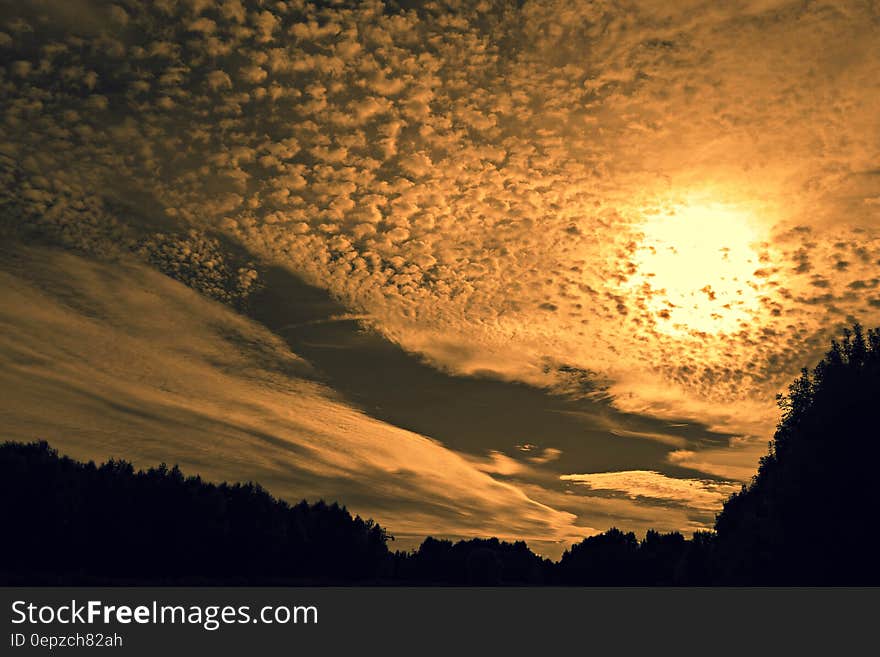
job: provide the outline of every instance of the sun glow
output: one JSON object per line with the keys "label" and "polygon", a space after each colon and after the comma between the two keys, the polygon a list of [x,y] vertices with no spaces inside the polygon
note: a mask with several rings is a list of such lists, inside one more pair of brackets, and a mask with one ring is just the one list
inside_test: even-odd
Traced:
{"label": "sun glow", "polygon": [[749,212],[730,205],[715,203],[679,204],[662,213],[648,215],[641,229],[642,237],[634,255],[635,272],[628,280],[629,291],[637,296],[639,304],[660,330],[667,333],[719,333],[737,331],[759,305],[759,280],[754,273],[761,266],[757,249],[761,233]]}

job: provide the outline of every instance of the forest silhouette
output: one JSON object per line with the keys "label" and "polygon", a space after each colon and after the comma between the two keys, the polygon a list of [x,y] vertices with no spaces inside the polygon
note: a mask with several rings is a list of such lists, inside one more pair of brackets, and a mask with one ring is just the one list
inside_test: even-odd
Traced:
{"label": "forest silhouette", "polygon": [[782,415],[769,450],[752,481],[725,502],[712,531],[698,532],[688,539],[681,534],[649,531],[643,539],[614,528],[573,545],[556,563],[534,554],[522,540],[512,543],[493,538],[453,542],[429,537],[413,552],[391,551],[392,537],[374,521],[361,519],[337,504],[279,501],[255,484],[212,484],[163,465],[139,472],[122,460],[82,463],[60,455],[45,442],[0,444],[0,518],[6,538],[0,542],[0,584],[57,584],[280,584],[661,586],[674,585],[880,585],[880,567],[876,558],[878,494],[874,479],[880,441],[876,419],[880,393],[880,331],[853,326],[812,371],[805,369],[778,400]]}

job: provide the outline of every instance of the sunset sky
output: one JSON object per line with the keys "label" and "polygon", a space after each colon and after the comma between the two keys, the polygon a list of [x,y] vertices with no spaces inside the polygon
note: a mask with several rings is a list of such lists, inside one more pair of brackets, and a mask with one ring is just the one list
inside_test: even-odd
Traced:
{"label": "sunset sky", "polygon": [[61,451],[81,458],[123,457],[142,467],[164,461],[215,480],[256,480],[280,497],[336,500],[381,523],[408,549],[427,536],[523,538],[536,552],[555,557],[573,541],[609,528],[693,531],[710,527],[722,501],[752,475],[779,418],[774,398],[851,321],[880,325],[880,7],[874,2],[706,1],[284,2],[252,0],[0,0],[0,422],[8,440],[46,439]]}

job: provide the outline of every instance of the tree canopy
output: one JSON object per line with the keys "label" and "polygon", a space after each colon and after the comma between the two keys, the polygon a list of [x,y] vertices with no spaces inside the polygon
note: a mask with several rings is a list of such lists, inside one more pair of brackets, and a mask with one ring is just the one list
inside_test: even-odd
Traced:
{"label": "tree canopy", "polygon": [[812,371],[805,369],[778,400],[782,415],[768,454],[763,458],[753,482],[726,502],[716,521],[718,578],[724,582],[774,584],[855,584],[880,583],[880,568],[874,555],[878,532],[873,517],[878,507],[878,489],[875,483],[880,445],[878,423],[880,399],[880,330],[869,330],[867,336],[858,324],[845,332],[842,342],[834,341],[830,350]]}

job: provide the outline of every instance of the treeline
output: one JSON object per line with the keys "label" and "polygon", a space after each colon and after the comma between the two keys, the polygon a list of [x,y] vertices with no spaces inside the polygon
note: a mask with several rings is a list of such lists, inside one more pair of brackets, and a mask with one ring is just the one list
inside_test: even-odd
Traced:
{"label": "treeline", "polygon": [[164,465],[137,472],[129,462],[113,460],[98,466],[61,456],[44,441],[27,444],[8,442],[0,446],[0,522],[6,531],[0,546],[0,584],[376,584],[449,585],[663,585],[702,584],[711,580],[710,564],[715,536],[704,532],[687,541],[680,533],[660,534],[650,530],[642,540],[616,529],[584,539],[555,562],[534,554],[522,540],[512,543],[493,538],[452,541],[428,537],[415,552],[391,551],[388,532],[372,521],[354,517],[342,506],[322,502],[288,505],[254,484],[213,484]]}
{"label": "treeline", "polygon": [[638,540],[634,533],[613,529],[585,539],[564,553],[557,563],[534,554],[522,541],[510,543],[492,539],[475,539],[456,542],[429,538],[412,554],[396,552],[393,559],[393,582],[433,585],[624,586],[703,585],[711,581],[710,562],[712,551],[712,534],[708,532],[699,533],[689,540],[679,533],[663,534],[649,530],[644,539]]}
{"label": "treeline", "polygon": [[692,583],[686,564],[698,541],[686,541],[681,534],[648,533],[644,540],[614,529],[574,545],[557,564],[534,554],[522,540],[512,543],[492,538],[453,542],[428,537],[415,552],[390,551],[388,533],[373,521],[354,517],[342,506],[322,502],[288,505],[254,484],[212,484],[163,465],[138,472],[126,461],[111,460],[103,464],[83,463],[61,455],[45,442],[0,444],[0,522],[6,531],[0,546],[0,584],[312,584],[515,585],[580,584],[613,585]]}
{"label": "treeline", "polygon": [[695,533],[692,538],[649,531],[643,539],[615,528],[570,547],[557,563],[537,556],[521,541],[511,543],[492,538],[454,542],[427,538],[416,552],[391,552],[387,532],[372,521],[354,517],[342,506],[324,503],[287,505],[254,484],[211,484],[163,465],[136,473],[129,462],[81,463],[60,455],[45,442],[0,445],[0,521],[5,533],[0,545],[0,584],[355,584],[474,585],[861,585],[879,585],[877,512],[880,493],[875,482],[880,448],[880,330],[866,333],[857,325],[836,342],[814,370],[804,372],[778,400],[783,413],[769,451],[751,483],[729,499],[716,519],[715,531]]}
{"label": "treeline", "polygon": [[195,477],[185,477],[178,468],[158,467],[136,472],[129,462],[112,460],[99,466],[62,457],[45,442],[25,444],[8,442],[0,447],[0,521],[5,533],[0,545],[0,575],[5,583],[181,583],[204,584],[341,583],[375,579],[388,556],[386,531],[372,521],[354,517],[340,505],[302,502],[293,506],[275,499],[257,484],[212,484]]}

